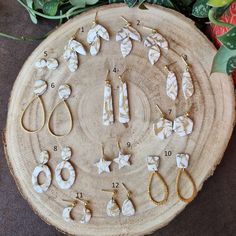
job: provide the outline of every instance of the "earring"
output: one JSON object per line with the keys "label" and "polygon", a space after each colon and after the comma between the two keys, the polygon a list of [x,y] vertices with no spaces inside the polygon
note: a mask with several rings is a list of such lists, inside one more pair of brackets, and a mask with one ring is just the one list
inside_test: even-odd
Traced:
{"label": "earring", "polygon": [[168,43],[167,41],[161,34],[157,33],[157,30],[149,27],[144,26],[142,27],[151,30],[152,33],[146,38],[144,42],[144,46],[149,48],[148,56],[149,62],[153,65],[159,60],[161,53],[159,47],[164,49],[168,50]]}
{"label": "earring", "polygon": [[64,208],[62,215],[64,221],[69,222],[73,222],[74,220],[75,219],[71,216],[71,212],[75,206],[77,206],[80,201],[84,206],[83,209],[83,215],[81,219],[80,218],[80,223],[83,224],[87,223],[91,220],[92,216],[91,210],[88,208],[88,204],[89,202],[85,200],[77,198],[76,200],[72,202],[67,200],[63,200],[65,199],[62,200],[70,203],[70,205],[68,207]]}
{"label": "earring", "polygon": [[168,97],[174,101],[176,100],[178,92],[178,86],[176,76],[174,72],[170,70],[169,69],[167,65],[164,67],[168,72],[166,79],[166,93]]}
{"label": "earring", "polygon": [[131,193],[128,189],[124,183],[122,183],[123,186],[127,192],[127,199],[123,202],[122,209],[122,214],[125,216],[133,216],[135,213],[135,209],[132,201],[131,200],[130,195],[131,197]]}
{"label": "earring", "polygon": [[108,201],[106,209],[106,212],[108,216],[113,217],[119,216],[120,212],[120,208],[115,198],[116,194],[117,196],[117,191],[116,189],[112,190],[102,189],[102,191],[108,192],[112,193],[112,197],[111,200]]}
{"label": "earring", "polygon": [[58,61],[56,60],[58,59],[52,58],[47,58],[49,59],[44,58],[40,58],[37,62],[36,60],[35,66],[37,69],[41,69],[46,68],[49,70],[56,70],[59,65]]}
{"label": "earring", "polygon": [[173,126],[173,129],[176,133],[178,135],[181,137],[183,137],[192,133],[193,129],[193,121],[189,118],[189,114],[187,113],[185,113],[185,114],[176,118],[175,118]]}
{"label": "earring", "polygon": [[[39,165],[34,168],[32,175],[32,183],[34,190],[38,193],[42,193],[47,191],[51,184],[52,179],[51,174],[51,172],[49,168],[46,164],[47,163],[49,159],[49,155],[48,151],[42,151],[39,156]],[[43,184],[39,184],[38,181],[39,174],[42,172],[44,172],[46,179],[44,183]]]}
{"label": "earring", "polygon": [[114,122],[113,106],[112,91],[112,86],[110,80],[107,78],[108,76],[109,71],[108,70],[105,82],[104,89],[104,94],[103,111],[103,125],[107,126],[113,124]]}
{"label": "earring", "polygon": [[[71,89],[69,85],[68,84],[64,84],[59,87],[58,92],[59,97],[61,100],[56,104],[51,113],[49,116],[48,123],[47,122],[48,129],[50,133],[51,134],[56,137],[63,137],[69,134],[71,131],[73,127],[73,123],[71,111],[68,104],[67,104],[66,100],[70,97],[71,93]],[[68,131],[64,134],[56,134],[55,131],[51,128],[50,123],[51,119],[53,114],[56,109],[62,102],[64,104],[69,115],[70,121],[69,127]]]}
{"label": "earring", "polygon": [[106,161],[104,157],[105,156],[104,153],[104,148],[102,144],[102,156],[98,162],[96,163],[95,164],[95,165],[98,169],[98,174],[100,174],[104,172],[110,172],[110,167],[108,166],[110,166],[112,162],[110,161]]}
{"label": "earring", "polygon": [[93,22],[92,26],[87,35],[87,42],[89,43],[90,47],[90,54],[93,56],[97,55],[100,49],[101,43],[100,37],[105,40],[108,41],[109,41],[109,36],[108,32],[105,27],[101,26],[103,25],[98,24],[96,20],[97,12],[96,13],[95,18]]}
{"label": "earring", "polygon": [[68,42],[65,47],[63,56],[65,60],[67,63],[68,67],[71,72],[75,72],[78,68],[78,55],[76,54],[82,55],[86,55],[86,52],[84,47],[79,41],[75,40],[76,36],[74,35]]}
{"label": "earring", "polygon": [[[191,202],[195,197],[197,192],[196,187],[196,186],[192,177],[190,174],[186,169],[188,167],[189,155],[187,154],[177,154],[176,157],[176,163],[178,170],[177,176],[176,179],[176,184],[175,189],[176,187],[176,193],[179,199],[184,202],[187,203]],[[188,179],[192,185],[193,190],[192,194],[189,198],[185,198],[181,195],[179,187],[180,182],[180,178],[182,174],[186,174],[185,175]]]}
{"label": "earring", "polygon": [[119,165],[119,169],[120,169],[126,166],[130,166],[130,162],[129,160],[131,156],[131,154],[125,154],[121,152],[121,149],[119,141],[118,140],[117,145],[118,145],[119,153],[118,157],[114,159],[114,163],[115,162]]}
{"label": "earring", "polygon": [[[68,189],[72,186],[75,181],[75,171],[72,165],[69,161],[72,155],[72,152],[70,147],[63,147],[61,153],[62,162],[59,163],[56,167],[55,171],[55,175],[56,181],[60,188],[63,189]],[[63,180],[62,176],[61,176],[63,168],[68,170],[70,175],[68,179],[67,180]]]}
{"label": "earring", "polygon": [[161,114],[161,118],[156,122],[153,125],[154,132],[157,137],[162,140],[163,140],[169,137],[172,133],[173,128],[172,127],[173,122],[167,119],[166,119],[164,114],[161,110],[157,104],[156,106],[158,110]]}
{"label": "earring", "polygon": [[127,21],[124,17],[121,16],[121,17],[126,23],[126,25],[119,30],[116,34],[116,41],[121,41],[120,47],[123,57],[125,57],[130,54],[130,53],[132,49],[132,43],[131,39],[135,40],[140,42],[141,41],[141,37],[139,32],[135,29],[132,26],[131,28],[131,23]]}
{"label": "earring", "polygon": [[118,76],[120,77],[118,77],[120,81],[119,90],[119,122],[124,124],[129,122],[130,120],[129,108],[128,93],[127,85],[126,81],[122,79],[122,76],[124,73],[125,71],[122,73],[123,74]]}
{"label": "earring", "polygon": [[[21,116],[20,123],[23,130],[29,133],[35,133],[40,131],[43,127],[45,123],[45,108],[42,100],[41,97],[47,90],[47,88],[48,86],[46,81],[42,80],[37,80],[35,81],[34,82],[34,92],[35,96],[33,98],[28,104],[24,110]],[[38,100],[42,110],[43,117],[42,122],[39,128],[34,130],[31,130],[24,125],[24,121],[23,121],[26,111],[29,107],[37,98]]]}
{"label": "earring", "polygon": [[[167,202],[168,196],[169,194],[168,187],[164,179],[158,171],[159,166],[160,158],[159,156],[148,156],[146,160],[147,160],[147,163],[148,171],[152,172],[150,175],[149,179],[148,192],[150,200],[157,206],[162,205]],[[161,182],[163,186],[163,191],[164,195],[162,200],[158,201],[156,200],[152,197],[151,188],[152,181],[155,175],[158,177]]]}
{"label": "earring", "polygon": [[187,62],[187,55],[182,55],[181,57],[184,62],[186,66],[184,73],[183,71],[182,80],[182,88],[185,99],[187,99],[191,97],[193,95],[194,91],[194,87],[193,83],[189,69],[190,67]]}

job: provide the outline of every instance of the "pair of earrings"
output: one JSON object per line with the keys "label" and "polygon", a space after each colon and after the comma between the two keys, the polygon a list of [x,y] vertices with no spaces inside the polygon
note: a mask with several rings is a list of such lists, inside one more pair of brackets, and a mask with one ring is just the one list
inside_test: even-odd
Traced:
{"label": "pair of earrings", "polygon": [[[146,38],[144,42],[144,46],[149,48],[148,57],[149,61],[153,66],[159,59],[161,54],[160,49],[161,48],[168,50],[168,43],[166,39],[160,34],[158,33],[156,29],[153,29],[149,27],[143,26],[143,28],[149,29],[152,33],[147,37]],[[127,21],[124,17],[120,17],[126,22],[126,25],[119,30],[116,35],[116,41],[117,41],[121,42],[120,47],[123,57],[125,57],[129,55],[132,49],[132,41],[130,40],[133,40],[141,42],[142,40],[140,33],[135,29],[133,28],[131,23]]]}
{"label": "pair of earrings", "polygon": [[[120,123],[125,124],[129,122],[130,120],[129,104],[127,83],[126,82],[122,77],[125,71],[120,75],[118,76],[119,82],[120,80],[119,91],[119,115],[118,119]],[[109,71],[108,71],[105,82],[104,89],[103,113],[103,125],[107,126],[113,124],[114,122],[114,112],[113,105],[112,86],[111,82],[108,78],[108,75]]]}
{"label": "pair of earrings", "polygon": [[71,214],[73,209],[81,203],[83,204],[83,214],[80,220],[79,220],[81,224],[85,224],[89,222],[90,221],[92,217],[92,213],[89,207],[88,208],[89,201],[80,198],[76,198],[74,201],[66,200],[63,199],[63,201],[71,203],[70,204],[70,205],[63,209],[62,216],[64,221],[69,222],[74,222],[75,220],[72,216]]}
{"label": "pair of earrings", "polygon": [[[61,189],[68,189],[72,186],[75,181],[75,170],[69,160],[70,159],[72,154],[71,149],[72,148],[67,147],[63,147],[61,153],[62,162],[61,162],[56,166],[55,171],[55,178],[58,185]],[[42,151],[39,156],[39,165],[34,168],[32,175],[32,183],[34,190],[38,193],[42,193],[47,191],[50,186],[52,181],[52,177],[51,173],[50,168],[46,165],[49,160],[49,152],[47,151]],[[62,177],[62,171],[63,169],[67,169],[69,173],[69,178],[65,181]],[[41,172],[45,174],[45,182],[39,185],[38,178]]]}
{"label": "pair of earrings", "polygon": [[[120,144],[118,141],[117,145],[118,143],[119,152],[118,157],[114,159],[114,162],[118,164],[119,169],[124,168],[126,166],[130,166],[130,160],[131,154],[124,154],[121,150]],[[98,169],[98,174],[100,174],[104,172],[110,172],[110,166],[112,162],[113,161],[106,161],[105,158],[104,152],[104,148],[102,145],[102,157],[100,159],[95,165]]]}
{"label": "pair of earrings", "polygon": [[49,70],[56,70],[58,68],[59,64],[57,59],[53,58],[40,58],[37,62],[36,60],[35,67],[38,69],[43,69],[47,68]]}
{"label": "pair of earrings", "polygon": [[117,202],[117,198],[116,197],[118,193],[118,190],[116,189],[111,190],[103,189],[102,191],[108,192],[112,193],[112,197],[111,200],[108,201],[106,208],[106,212],[109,217],[116,217],[120,215],[120,213],[121,211],[124,216],[133,216],[135,213],[135,208],[133,203],[131,199],[131,193],[128,189],[124,183],[122,183],[122,185],[125,189],[127,193],[127,199],[123,202],[121,210]]}
{"label": "pair of earrings", "polygon": [[[187,62],[187,57],[186,55],[182,55],[181,57],[184,62],[186,66],[184,73],[183,71],[182,80],[182,88],[184,96],[186,100],[190,98],[193,95],[194,91],[194,87],[193,83],[189,69],[190,67]],[[176,76],[174,72],[170,70],[169,69],[167,65],[166,64],[165,68],[168,72],[166,79],[166,93],[168,97],[174,101],[175,101],[178,95],[178,85]]]}
{"label": "pair of earrings", "polygon": [[157,108],[161,114],[161,118],[156,122],[153,125],[154,132],[155,134],[159,139],[163,140],[169,137],[172,133],[174,131],[178,136],[183,137],[192,133],[193,129],[193,121],[189,118],[189,114],[187,113],[178,117],[175,118],[173,122],[167,119],[166,119],[164,114],[161,110],[157,104],[156,106]]}
{"label": "pair of earrings", "polygon": [[[159,174],[160,157],[158,156],[148,156],[146,159],[147,163],[148,171],[152,172],[151,173],[149,178],[148,191],[149,198],[151,202],[158,206],[166,203],[168,199],[169,194],[168,187],[164,179],[160,173]],[[177,154],[176,157],[176,163],[178,170],[178,172],[176,178],[176,185],[175,183],[176,194],[180,200],[186,203],[188,203],[192,201],[196,195],[196,186],[194,181],[192,177],[188,171],[185,169],[188,167],[189,155],[187,154],[181,153],[183,154]],[[151,187],[154,176],[156,176],[161,182],[163,187],[163,191],[164,195],[162,200],[158,201],[153,198],[151,190]],[[190,197],[186,198],[182,196],[180,189],[180,179],[182,174],[185,174],[192,186],[192,193]]]}
{"label": "pair of earrings", "polygon": [[[41,97],[47,90],[48,86],[46,81],[39,79],[34,82],[34,90],[33,90],[35,95],[32,99],[28,104],[22,113],[20,120],[20,123],[23,130],[29,133],[36,133],[40,131],[44,126],[46,122],[45,108],[42,100]],[[60,100],[53,109],[49,116],[49,118],[47,124],[48,129],[50,133],[54,136],[59,137],[63,137],[67,135],[71,132],[73,125],[72,116],[70,108],[66,101],[70,96],[71,94],[71,88],[68,84],[64,84],[59,87],[58,91],[58,95],[60,99]],[[51,119],[53,114],[56,109],[62,102],[65,106],[66,110],[68,113],[70,121],[69,125],[69,129],[63,134],[59,134],[54,131],[51,127],[50,122],[51,124]],[[35,100],[38,100],[42,111],[42,120],[39,127],[33,130],[26,127],[24,123],[24,117],[27,110],[30,106]]]}

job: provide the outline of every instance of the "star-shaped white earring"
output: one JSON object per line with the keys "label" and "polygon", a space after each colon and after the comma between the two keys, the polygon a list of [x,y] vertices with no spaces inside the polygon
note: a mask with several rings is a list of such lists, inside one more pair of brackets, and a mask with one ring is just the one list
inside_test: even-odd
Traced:
{"label": "star-shaped white earring", "polygon": [[100,174],[104,172],[110,172],[110,168],[109,166],[111,165],[111,161],[106,161],[104,158],[104,149],[102,146],[102,159],[101,157],[99,161],[95,163],[95,165],[98,169],[98,174]]}
{"label": "star-shaped white earring", "polygon": [[119,165],[119,169],[123,168],[125,166],[130,166],[130,164],[129,160],[131,156],[131,154],[126,154],[126,155],[119,151],[119,153],[118,157],[113,160]]}

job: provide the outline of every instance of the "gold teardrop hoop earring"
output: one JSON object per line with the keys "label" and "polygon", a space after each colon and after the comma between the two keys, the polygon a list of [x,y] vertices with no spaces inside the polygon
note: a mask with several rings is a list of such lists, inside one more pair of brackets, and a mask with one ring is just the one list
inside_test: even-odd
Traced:
{"label": "gold teardrop hoop earring", "polygon": [[[190,203],[195,197],[197,193],[196,186],[194,181],[191,175],[186,169],[188,167],[189,155],[187,154],[177,154],[176,157],[176,163],[178,168],[178,172],[176,178],[176,193],[179,199],[182,201],[186,203]],[[191,196],[187,198],[183,197],[180,191],[180,179],[182,174],[186,174],[185,175],[190,182],[192,186],[193,190]]]}
{"label": "gold teardrop hoop earring", "polygon": [[[49,116],[48,123],[47,122],[48,129],[51,135],[55,136],[56,137],[64,137],[68,135],[71,131],[73,127],[73,123],[72,114],[69,106],[66,101],[70,96],[71,94],[71,89],[69,85],[68,84],[64,84],[59,87],[58,92],[59,97],[61,100],[55,106]],[[69,115],[69,120],[70,118],[69,124],[69,128],[67,132],[64,133],[66,134],[58,134],[51,128],[50,123],[52,116],[56,109],[62,102],[64,104]]]}
{"label": "gold teardrop hoop earring", "polygon": [[[34,83],[34,92],[35,96],[32,99],[28,104],[22,113],[20,120],[20,123],[23,130],[28,133],[36,133],[38,132],[44,127],[46,118],[45,115],[45,108],[42,100],[41,97],[46,91],[48,86],[46,82],[47,81],[41,80],[36,80]],[[26,127],[24,123],[24,117],[26,112],[32,103],[38,99],[40,105],[42,110],[42,117],[43,115],[42,121],[40,127],[34,130],[32,130]]]}

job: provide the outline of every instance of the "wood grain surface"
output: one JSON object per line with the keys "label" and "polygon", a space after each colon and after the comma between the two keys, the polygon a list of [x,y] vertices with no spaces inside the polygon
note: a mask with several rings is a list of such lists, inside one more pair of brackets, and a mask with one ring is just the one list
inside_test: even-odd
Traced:
{"label": "wood grain surface", "polygon": [[[199,191],[205,180],[210,176],[221,159],[227,145],[232,132],[234,120],[234,96],[232,83],[230,78],[222,74],[214,74],[210,76],[211,64],[216,51],[206,37],[200,33],[191,21],[174,11],[148,5],[149,11],[142,11],[136,8],[129,9],[122,4],[102,7],[76,17],[65,24],[48,37],[32,54],[23,67],[15,83],[10,100],[6,133],[6,140],[9,166],[14,175],[17,184],[21,192],[35,211],[41,218],[61,231],[74,235],[143,235],[164,226],[187,206],[178,200],[175,193],[175,180],[177,172],[175,161],[175,154],[182,152],[190,153],[190,165],[188,169],[195,181]],[[72,96],[67,100],[72,111],[74,122],[74,127],[71,133],[66,137],[57,139],[49,134],[46,126],[37,134],[28,134],[21,129],[19,121],[23,110],[34,94],[32,88],[34,80],[40,78],[45,79],[49,85],[47,93],[43,97],[47,115],[58,101],[57,88],[64,83],[68,83],[72,88]],[[71,161],[76,169],[77,175],[76,182],[70,190],[59,190],[54,178],[52,185],[45,194],[37,194],[33,189],[31,182],[31,175],[34,168],[37,164],[37,157],[41,150],[49,150],[51,158],[49,164],[51,170],[55,170],[56,165],[60,162],[60,148],[64,146],[71,146],[73,153]],[[143,29],[142,25],[147,25],[156,29],[167,38],[170,48],[168,52],[163,52],[160,60],[154,67],[147,60],[147,49],[140,43],[134,43],[133,51],[127,58],[123,59],[120,52],[119,45],[114,39],[115,32],[124,25],[120,17],[121,15],[127,18],[142,35],[148,35],[148,31]],[[102,43],[102,50],[96,57],[86,56],[80,56],[80,66],[77,72],[70,73],[62,57],[64,46],[68,40],[78,29],[83,27],[84,31],[77,34],[77,38],[85,44],[86,34],[93,20],[96,11],[98,11],[98,21],[108,29],[112,37],[111,41]],[[113,71],[114,67],[118,72],[110,72],[109,77],[112,81],[114,96],[115,117],[118,117],[118,76],[124,69],[128,69],[124,76],[128,84],[131,115],[131,121],[127,127],[117,122],[109,127],[103,127],[102,122],[103,88],[107,69]],[[156,109],[154,104],[158,104],[171,120],[178,116],[183,114],[191,108],[190,115],[194,122],[194,131],[189,137],[181,138],[174,134],[168,139],[163,141],[157,140],[152,129],[152,123],[161,116]],[[186,101],[181,91],[175,103],[168,98],[165,93],[165,81],[166,73],[164,66],[176,61],[172,68],[176,72],[179,84],[184,65],[180,58],[180,54],[186,54],[191,65],[195,89],[195,93],[191,100]],[[145,161],[146,155],[159,155],[161,159],[160,172],[168,183],[170,194],[167,204],[157,207],[149,201],[147,191],[148,173]],[[129,218],[122,216],[115,218],[106,217],[106,204],[110,198],[109,194],[101,192],[101,188],[111,188],[113,182],[120,182],[118,199],[120,206],[125,199],[125,191],[120,187],[123,181],[133,193],[132,197],[137,211],[135,216]],[[76,196],[76,192],[82,192],[84,198],[90,200],[93,217],[90,223],[82,226],[77,220],[74,224],[64,222],[61,215],[63,208],[67,206],[61,199],[72,199]],[[119,170],[113,163],[111,173],[98,176],[94,163],[101,157],[101,143],[105,143],[105,152],[107,160],[112,160],[118,153],[116,142],[120,139],[122,149],[132,153],[131,167]],[[45,49],[51,57],[59,58],[60,65],[57,71],[38,73],[33,66],[36,60],[43,56]],[[25,120],[30,126],[35,127],[40,123],[40,116],[38,107],[34,106],[29,111]],[[66,128],[67,118],[61,106],[53,121],[53,126],[61,130]],[[183,193],[188,195],[191,190],[183,179],[182,185]],[[165,151],[172,151],[171,157],[165,157]],[[154,197],[161,198],[161,192],[156,191]],[[76,216],[80,209],[78,208],[72,213]],[[157,189],[158,184],[154,182],[153,189]],[[57,145],[57,151],[53,150]]]}

